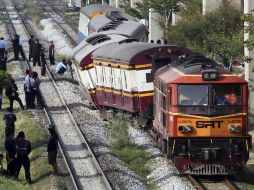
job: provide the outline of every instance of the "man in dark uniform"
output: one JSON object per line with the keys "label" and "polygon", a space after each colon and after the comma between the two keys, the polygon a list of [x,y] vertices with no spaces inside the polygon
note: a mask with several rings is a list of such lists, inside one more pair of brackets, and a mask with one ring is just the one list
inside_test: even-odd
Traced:
{"label": "man in dark uniform", "polygon": [[41,55],[40,54],[41,68],[41,76],[45,76],[46,74],[46,61],[45,54],[44,50],[45,52],[44,48],[42,48]]}
{"label": "man in dark uniform", "polygon": [[17,153],[16,166],[15,177],[18,178],[19,173],[22,166],[23,165],[25,172],[25,174],[27,182],[31,184],[32,183],[30,173],[30,161],[28,155],[30,154],[31,150],[31,145],[30,141],[25,139],[25,134],[22,130],[18,135],[16,139],[16,147]]}
{"label": "man in dark uniform", "polygon": [[55,126],[51,124],[48,125],[48,131],[49,129],[50,136],[47,147],[48,157],[48,161],[51,166],[52,164],[53,170],[55,175],[59,175],[59,172],[58,171],[56,159],[57,155],[58,138],[58,136],[55,130]]}
{"label": "man in dark uniform", "polygon": [[42,45],[40,44],[38,39],[36,39],[35,42],[35,44],[34,44],[32,52],[33,56],[33,66],[37,66],[36,65],[37,62],[39,67],[41,65],[40,61],[40,57],[41,53]]}
{"label": "man in dark uniform", "polygon": [[19,43],[20,39],[19,41],[19,35],[15,34],[14,36],[14,40],[13,38],[12,41],[13,45],[14,53],[15,60],[19,60],[19,55],[20,47]]}
{"label": "man in dark uniform", "polygon": [[24,106],[19,96],[18,92],[18,88],[16,84],[14,79],[12,79],[11,84],[10,86],[6,88],[6,95],[9,99],[10,103],[10,110],[13,110],[13,103],[15,99],[19,104],[22,110],[24,110]]}
{"label": "man in dark uniform", "polygon": [[16,143],[15,139],[13,135],[9,135],[6,140],[5,143],[6,156],[7,164],[7,169],[9,176],[13,176],[14,178],[15,173],[16,157],[15,159],[16,151]]}
{"label": "man in dark uniform", "polygon": [[54,45],[53,41],[50,41],[49,50],[49,60],[51,65],[55,65],[55,61],[54,54],[55,52]]}
{"label": "man in dark uniform", "polygon": [[34,35],[31,35],[31,39],[30,37],[28,44],[29,44],[29,61],[31,61],[32,56],[32,52],[34,44],[35,44]]}
{"label": "man in dark uniform", "polygon": [[7,61],[7,57],[3,55],[0,54],[0,70],[5,71],[7,70],[7,66],[6,65]]}
{"label": "man in dark uniform", "polygon": [[0,110],[2,110],[2,106],[3,94],[3,89],[1,85],[0,88]]}
{"label": "man in dark uniform", "polygon": [[15,123],[17,119],[15,114],[14,114],[10,108],[7,108],[7,112],[4,116],[3,119],[5,122],[5,132],[6,138],[11,135],[13,135],[14,137],[15,129]]}

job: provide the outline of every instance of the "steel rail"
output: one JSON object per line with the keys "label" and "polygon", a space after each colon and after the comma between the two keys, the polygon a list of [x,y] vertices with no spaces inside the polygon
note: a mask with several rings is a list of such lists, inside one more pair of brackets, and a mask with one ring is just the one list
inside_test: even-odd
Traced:
{"label": "steel rail", "polygon": [[[50,12],[50,11],[48,11],[40,2],[38,3],[42,6],[40,6],[44,13],[48,13],[47,14],[58,26],[62,31],[64,34],[65,35],[66,35],[74,47],[75,46],[77,45],[77,43],[64,28],[61,23],[60,23],[54,18]],[[63,19],[56,11],[52,11],[53,12]]]}
{"label": "steel rail", "polygon": [[[101,175],[106,188],[106,189],[111,190],[112,190],[112,187],[102,169],[100,166],[98,161],[90,147],[86,139],[85,140],[85,135],[80,128],[76,122],[67,104],[58,88],[54,78],[50,71],[50,70],[48,67],[48,65],[46,65],[47,72],[48,76],[61,100],[75,128],[80,138],[85,144],[88,150],[88,151],[92,157],[92,159],[93,163],[96,168],[98,173]],[[30,31],[26,28],[28,27],[24,24],[24,20],[21,19],[20,15],[18,10],[16,9],[16,11],[20,18],[24,28],[29,37],[30,35]],[[72,171],[69,166],[69,161],[68,157],[64,154],[63,154],[65,158],[63,158],[67,161],[68,169],[69,171]],[[74,176],[73,172],[71,172],[72,178],[75,182],[74,185],[77,186],[77,182]],[[33,69],[32,68],[32,67],[28,61],[27,61],[29,68]],[[45,111],[47,111],[47,115],[49,116],[48,112],[45,108]],[[63,149],[62,152],[64,153]],[[14,0],[9,0],[12,1]],[[13,7],[16,8],[15,6]]]}
{"label": "steel rail", "polygon": [[[59,142],[58,141],[58,146],[65,163],[66,167],[69,172],[73,185],[75,189],[76,190],[80,189],[77,186],[77,181],[75,180],[73,172],[69,166],[69,162],[67,157],[62,148],[62,144]],[[9,21],[13,29],[14,33],[16,33],[16,30],[13,23],[12,24],[12,19],[11,19],[6,6],[4,2],[4,0],[1,0],[6,13],[8,16]],[[15,6],[15,3],[12,1],[14,9],[16,9],[17,15],[23,24],[23,29],[24,27],[25,31],[27,34],[28,35],[30,34],[28,30],[25,26],[24,22],[21,18],[19,13]],[[49,123],[52,123],[52,119],[51,119],[49,114],[48,113],[47,108],[44,108],[44,111]],[[13,32],[7,27],[6,26],[8,33],[10,36],[13,35]],[[31,70],[32,70],[32,67],[28,61],[26,59],[26,63]]]}

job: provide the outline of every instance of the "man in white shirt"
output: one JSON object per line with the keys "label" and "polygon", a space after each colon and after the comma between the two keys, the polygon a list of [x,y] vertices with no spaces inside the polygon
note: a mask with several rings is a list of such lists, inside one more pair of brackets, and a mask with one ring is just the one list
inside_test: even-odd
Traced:
{"label": "man in white shirt", "polygon": [[3,58],[4,56],[4,55],[6,47],[6,43],[3,37],[1,37],[0,40],[0,56],[1,54]]}
{"label": "man in white shirt", "polygon": [[62,60],[62,61],[57,64],[56,69],[56,73],[60,74],[61,75],[65,72],[67,68],[67,64],[65,59]]}
{"label": "man in white shirt", "polygon": [[34,93],[32,87],[32,85],[34,82],[33,78],[30,76],[32,76],[32,72],[30,70],[26,70],[26,75],[24,83],[25,99],[26,103],[26,107],[27,109],[31,109],[35,108],[34,99]]}

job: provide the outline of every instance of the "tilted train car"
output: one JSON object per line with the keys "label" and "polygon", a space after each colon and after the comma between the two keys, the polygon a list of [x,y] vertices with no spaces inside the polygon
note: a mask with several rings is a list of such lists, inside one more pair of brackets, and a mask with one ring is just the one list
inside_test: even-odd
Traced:
{"label": "tilted train car", "polygon": [[86,91],[86,95],[88,99],[91,103],[93,103],[96,108],[99,108],[99,105],[95,103],[97,103],[95,94],[96,84],[96,73],[95,73],[93,61],[91,57],[92,52],[101,47],[108,44],[122,41],[127,39],[126,37],[119,35],[115,35],[93,34],[95,35],[91,35],[87,38],[80,44],[74,48],[71,58],[74,60],[75,67],[74,67],[77,74],[79,76],[80,82],[84,88],[82,88]]}
{"label": "tilted train car", "polygon": [[130,38],[134,38],[138,40],[138,41],[142,41],[146,42],[148,39],[148,33],[146,28],[145,25],[139,22],[134,21],[133,17],[128,16],[118,11],[113,11],[108,13],[97,16],[91,19],[88,25],[89,34],[95,33],[108,34],[117,34],[125,36]]}
{"label": "tilted train car", "polygon": [[174,63],[157,70],[155,77],[154,115],[153,132],[156,134],[164,152],[169,156],[173,157],[177,167],[181,172],[193,174],[222,175],[227,174],[244,167],[248,159],[251,146],[251,137],[248,133],[248,125],[247,121],[248,111],[248,86],[246,81],[232,74],[209,59],[201,56],[191,56],[183,60]]}
{"label": "tilted train car", "polygon": [[120,11],[120,9],[110,6],[106,4],[92,4],[88,5],[84,6],[86,7],[81,8],[80,13],[79,27],[78,38],[78,43],[82,42],[88,35],[88,25],[90,21],[92,18],[101,14],[105,14],[112,11]]}
{"label": "tilted train car", "polygon": [[92,53],[92,57],[96,75],[96,97],[97,101],[96,104],[101,106],[101,108],[113,108],[127,111],[138,116],[139,120],[138,121],[140,125],[145,125],[148,118],[152,118],[152,110],[154,89],[153,84],[153,77],[149,76],[153,71],[166,64],[172,61],[178,60],[179,56],[192,53],[188,50],[180,47],[138,42],[130,41],[128,44],[125,40],[124,42],[112,43],[99,48]]}

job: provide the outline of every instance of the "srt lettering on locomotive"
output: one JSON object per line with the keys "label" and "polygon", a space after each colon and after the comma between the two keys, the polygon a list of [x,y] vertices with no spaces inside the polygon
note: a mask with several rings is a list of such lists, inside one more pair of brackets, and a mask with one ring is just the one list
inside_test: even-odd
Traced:
{"label": "srt lettering on locomotive", "polygon": [[196,128],[220,128],[222,123],[224,122],[222,121],[196,121]]}

